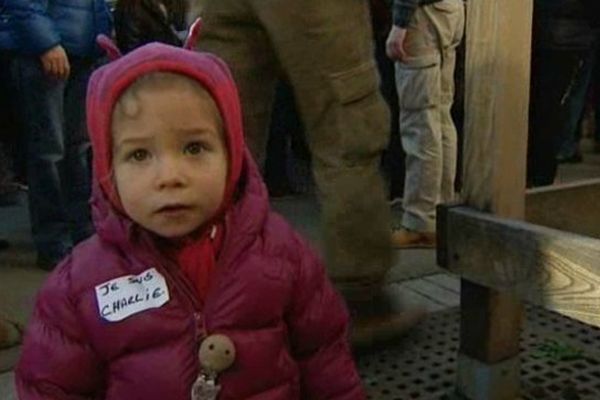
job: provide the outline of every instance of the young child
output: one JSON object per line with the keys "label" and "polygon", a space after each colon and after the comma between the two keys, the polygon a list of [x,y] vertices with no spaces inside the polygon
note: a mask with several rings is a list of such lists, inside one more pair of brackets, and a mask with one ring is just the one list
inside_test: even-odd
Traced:
{"label": "young child", "polygon": [[342,302],[331,285],[317,256],[284,220],[269,210],[267,191],[244,143],[238,93],[225,63],[211,55],[155,43],[140,48],[96,71],[91,78],[87,100],[88,122],[94,153],[93,215],[97,234],[75,248],[50,276],[39,294],[16,372],[17,389],[21,400],[44,399],[178,400],[189,399],[365,399],[347,341],[348,316]]}

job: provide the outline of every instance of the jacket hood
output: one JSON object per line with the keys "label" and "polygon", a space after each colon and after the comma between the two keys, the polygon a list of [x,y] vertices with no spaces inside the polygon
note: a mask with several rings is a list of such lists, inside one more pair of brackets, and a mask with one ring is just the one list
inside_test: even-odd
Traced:
{"label": "jacket hood", "polygon": [[[229,69],[224,62],[214,55],[180,48],[159,43],[151,43],[135,50],[96,70],[90,78],[87,95],[87,125],[93,149],[93,182],[92,205],[96,230],[101,231],[99,224],[103,221],[112,227],[108,230],[115,234],[114,228],[128,232],[133,222],[125,216],[112,177],[112,149],[111,116],[116,103],[125,90],[137,79],[144,75],[156,72],[169,72],[184,75],[196,81],[209,92],[219,109],[223,122],[229,157],[229,171],[223,201],[218,215],[224,214],[231,205],[239,185],[242,169],[254,171],[256,167],[245,149],[243,134],[241,111],[238,92]],[[256,172],[248,175],[260,180]]]}
{"label": "jacket hood", "polygon": [[229,174],[223,203],[229,203],[232,197],[241,172],[244,145],[241,114],[238,92],[230,72],[223,61],[211,54],[198,52],[158,43],[152,43],[141,47],[95,71],[90,78],[87,95],[87,121],[94,154],[93,165],[93,176],[114,207],[122,208],[111,177],[112,150],[111,117],[115,104],[126,89],[136,80],[142,76],[156,72],[169,72],[184,75],[196,81],[209,92],[217,105],[223,119],[229,155]]}

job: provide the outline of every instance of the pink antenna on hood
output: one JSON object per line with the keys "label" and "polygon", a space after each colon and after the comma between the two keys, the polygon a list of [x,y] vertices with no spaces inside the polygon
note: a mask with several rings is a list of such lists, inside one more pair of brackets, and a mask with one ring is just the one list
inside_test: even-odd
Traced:
{"label": "pink antenna on hood", "polygon": [[184,43],[183,48],[190,50],[194,49],[198,40],[203,24],[202,19],[199,17],[194,21],[190,27],[188,34]]}
{"label": "pink antenna on hood", "polygon": [[107,36],[103,34],[99,34],[96,39],[97,44],[105,51],[109,59],[113,61],[121,57],[122,53],[114,42]]}

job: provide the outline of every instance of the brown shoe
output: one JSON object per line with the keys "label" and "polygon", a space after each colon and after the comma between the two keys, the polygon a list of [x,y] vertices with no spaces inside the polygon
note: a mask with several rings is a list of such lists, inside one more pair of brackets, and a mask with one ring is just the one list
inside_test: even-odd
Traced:
{"label": "brown shoe", "polygon": [[392,231],[391,238],[391,243],[393,247],[399,249],[422,248],[436,248],[436,234],[433,232],[421,232],[409,230],[405,228],[400,228],[402,229]]}
{"label": "brown shoe", "polygon": [[350,342],[354,349],[359,351],[380,346],[391,340],[403,337],[412,328],[425,318],[426,310],[421,307],[406,307],[394,301],[393,296],[380,288],[372,297],[363,299],[346,299],[352,320],[350,334]]}

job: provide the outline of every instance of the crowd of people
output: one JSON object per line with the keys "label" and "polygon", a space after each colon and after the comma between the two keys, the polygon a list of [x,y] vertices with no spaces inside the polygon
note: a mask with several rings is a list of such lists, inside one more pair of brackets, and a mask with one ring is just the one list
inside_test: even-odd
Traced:
{"label": "crowd of people", "polygon": [[[453,110],[457,78],[456,66],[465,28],[464,0],[325,1],[194,0],[116,0],[114,11],[106,0],[0,0],[2,151],[13,161],[0,166],[0,194],[26,188],[38,267],[53,271],[39,294],[15,377],[21,398],[161,398],[226,399],[365,398],[349,347],[395,337],[424,316],[422,310],[395,307],[383,288],[395,249],[436,247],[436,205],[455,199],[460,125]],[[528,185],[553,184],[558,161],[578,161],[578,124],[589,102],[592,82],[598,81],[598,32],[585,0],[535,1]],[[313,180],[320,204],[324,247],[323,260],[285,221],[271,211],[268,198],[298,193]],[[400,197],[404,213],[400,228],[392,229],[389,202]]]}

